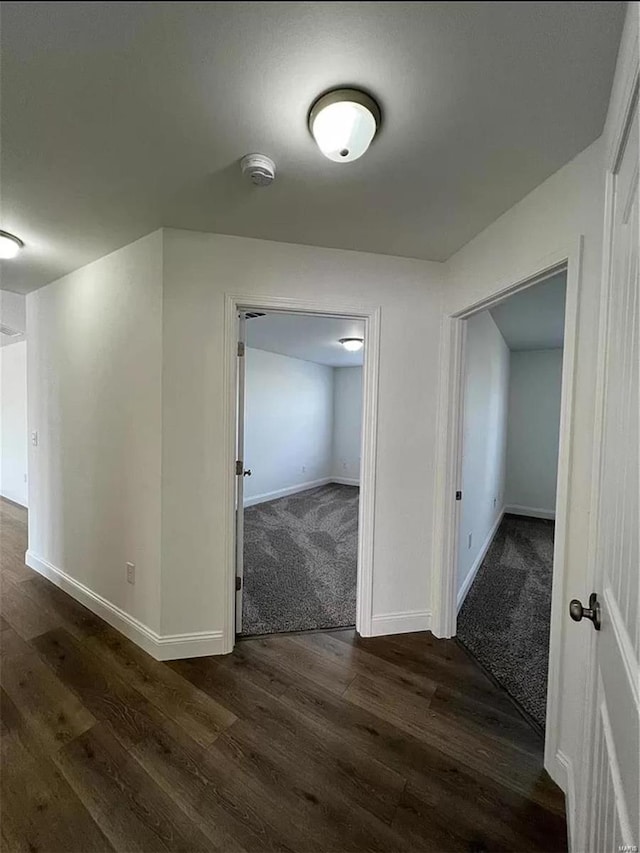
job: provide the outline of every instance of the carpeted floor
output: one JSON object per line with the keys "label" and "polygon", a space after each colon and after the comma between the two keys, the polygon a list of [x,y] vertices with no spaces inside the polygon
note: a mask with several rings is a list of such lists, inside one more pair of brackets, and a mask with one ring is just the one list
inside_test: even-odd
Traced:
{"label": "carpeted floor", "polygon": [[351,626],[355,624],[356,598],[358,505],[359,488],[351,486],[331,484],[245,509],[243,618],[242,635],[248,635]]}
{"label": "carpeted floor", "polygon": [[553,556],[554,522],[545,520],[506,515],[498,531],[458,615],[457,637],[540,726],[545,726]]}

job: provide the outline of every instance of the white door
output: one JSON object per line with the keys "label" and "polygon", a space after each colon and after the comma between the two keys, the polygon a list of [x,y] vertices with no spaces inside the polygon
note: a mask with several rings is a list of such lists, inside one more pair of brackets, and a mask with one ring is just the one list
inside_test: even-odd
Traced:
{"label": "white door", "polygon": [[[595,672],[591,711],[592,735],[586,748],[592,749],[585,845],[593,853],[637,851],[640,843],[640,657],[639,519],[639,423],[640,405],[639,382],[639,323],[640,311],[638,267],[639,228],[638,177],[639,160],[638,109],[636,96],[613,169],[609,174],[609,204],[604,248],[609,260],[603,283],[607,315],[600,344],[603,355],[603,397],[596,542],[596,589],[601,610],[601,630],[595,634]],[[591,630],[588,621],[575,630]]]}
{"label": "white door", "polygon": [[245,402],[245,336],[246,318],[244,313],[240,313],[238,329],[237,370],[237,394],[236,455],[236,603],[235,634],[241,633],[242,627],[243,564],[244,535],[244,424]]}

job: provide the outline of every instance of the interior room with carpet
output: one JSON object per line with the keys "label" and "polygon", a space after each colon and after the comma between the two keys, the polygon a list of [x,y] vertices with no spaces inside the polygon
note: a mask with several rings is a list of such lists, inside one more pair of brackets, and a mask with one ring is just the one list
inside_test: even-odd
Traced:
{"label": "interior room with carpet", "polygon": [[3,853],[210,853],[458,853],[462,851],[631,853],[640,847],[640,525],[640,168],[640,0],[485,2],[55,2],[0,3],[0,839]]}
{"label": "interior room with carpet", "polygon": [[363,322],[319,315],[255,312],[245,312],[244,398],[243,555],[242,607],[242,622],[236,633],[249,635],[355,626],[356,620],[358,529],[363,381],[362,368],[365,350]]}
{"label": "interior room with carpet", "polygon": [[494,308],[476,314],[466,321],[464,399],[458,552],[457,637],[494,678],[500,683],[539,729],[545,729],[554,550],[554,539],[563,363],[563,352],[567,274],[565,269],[508,297]]}
{"label": "interior room with carpet", "polygon": [[0,290],[0,495],[26,508],[28,502],[28,447],[27,424],[27,360],[26,321],[26,299],[24,295]]}

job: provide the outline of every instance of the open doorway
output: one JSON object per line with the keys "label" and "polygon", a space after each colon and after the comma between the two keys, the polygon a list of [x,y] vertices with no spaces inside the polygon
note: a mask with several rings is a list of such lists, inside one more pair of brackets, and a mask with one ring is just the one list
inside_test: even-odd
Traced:
{"label": "open doorway", "polygon": [[28,475],[27,370],[26,303],[24,295],[0,290],[0,497],[25,509],[28,504]]}
{"label": "open doorway", "polygon": [[237,550],[236,634],[243,636],[349,627],[356,625],[358,589],[358,541],[362,442],[363,368],[366,348],[365,321],[354,318],[253,309],[239,311],[238,407],[237,458],[242,464],[237,481]]}
{"label": "open doorway", "polygon": [[461,496],[458,524],[456,590],[457,637],[494,679],[504,687],[531,721],[541,731],[545,729],[554,561],[555,521],[561,411],[567,272],[563,270],[514,294],[492,307],[475,313],[466,319],[462,421]]}

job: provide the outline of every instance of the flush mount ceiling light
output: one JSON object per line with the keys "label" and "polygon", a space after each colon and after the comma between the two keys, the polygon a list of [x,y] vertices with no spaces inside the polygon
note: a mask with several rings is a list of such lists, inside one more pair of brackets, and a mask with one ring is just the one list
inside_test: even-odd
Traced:
{"label": "flush mount ceiling light", "polygon": [[7,259],[14,258],[24,246],[23,240],[6,231],[0,230],[0,259]]}
{"label": "flush mount ceiling light", "polygon": [[357,352],[363,348],[364,342],[362,338],[349,337],[340,339],[339,342],[347,351],[352,352]]}
{"label": "flush mount ceiling light", "polygon": [[309,116],[309,128],[322,153],[333,162],[351,162],[361,157],[368,149],[380,125],[381,115],[379,106],[370,96],[361,91],[353,89],[337,89],[322,96],[313,104]]}

